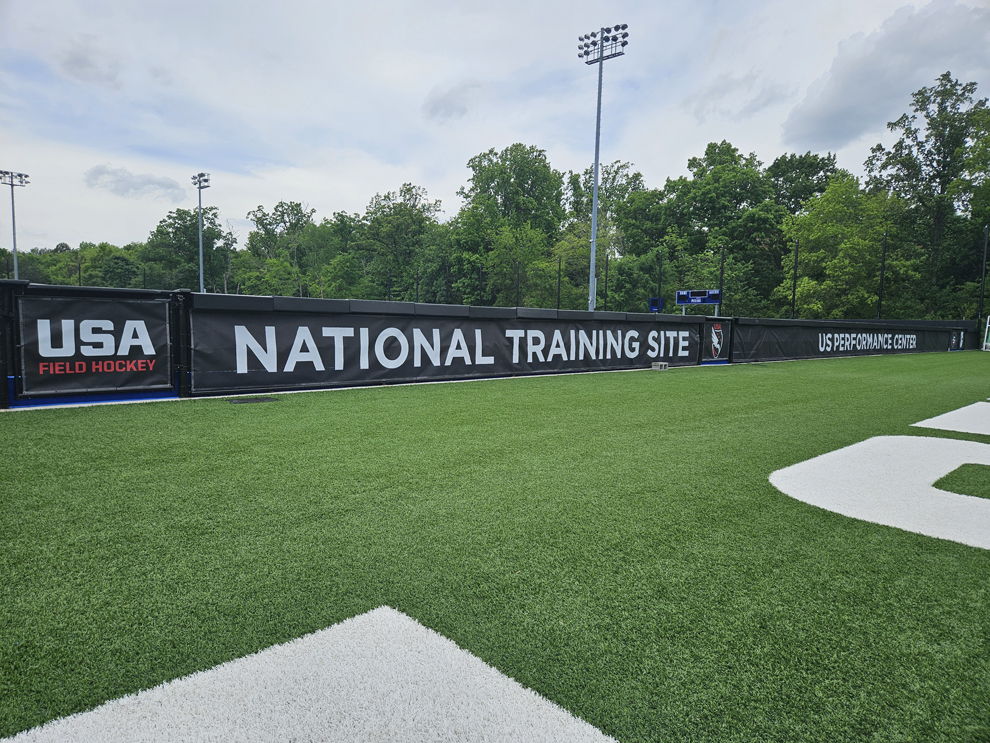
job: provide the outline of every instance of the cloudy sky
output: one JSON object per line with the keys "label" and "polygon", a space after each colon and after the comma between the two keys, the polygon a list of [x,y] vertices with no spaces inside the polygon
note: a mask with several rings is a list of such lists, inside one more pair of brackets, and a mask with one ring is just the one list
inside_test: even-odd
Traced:
{"label": "cloudy sky", "polygon": [[[336,211],[361,212],[373,195],[412,181],[442,201],[447,218],[457,212],[470,156],[517,142],[542,147],[557,170],[583,170],[593,159],[597,70],[577,60],[577,36],[605,25],[629,24],[627,55],[606,63],[601,159],[632,161],[652,187],[686,172],[686,160],[722,138],[768,163],[784,151],[836,151],[840,165],[858,173],[871,145],[890,140],[883,125],[908,109],[911,93],[946,70],[990,94],[990,0],[943,0],[906,6],[902,0],[667,0],[663,2],[591,2],[584,0],[401,3],[390,0],[347,1],[171,0],[162,4],[95,0],[0,0],[0,169],[30,173],[31,185],[16,191],[19,249],[104,240],[118,244],[144,239],[168,210],[197,204],[189,176],[201,170],[213,175],[203,203],[217,206],[243,241],[251,225],[244,218],[249,209],[283,200],[303,201],[323,217]],[[0,198],[0,247],[10,248],[10,210]]]}

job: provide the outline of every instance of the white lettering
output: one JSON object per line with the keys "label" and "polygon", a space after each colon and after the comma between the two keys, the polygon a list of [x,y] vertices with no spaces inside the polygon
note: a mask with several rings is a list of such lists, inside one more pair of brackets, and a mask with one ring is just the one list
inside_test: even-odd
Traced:
{"label": "white lettering", "polygon": [[69,357],[75,354],[74,320],[61,320],[62,336],[62,348],[52,348],[50,320],[40,318],[37,322],[39,343],[39,353],[42,357],[49,358]]}
{"label": "white lettering", "polygon": [[508,329],[506,332],[506,337],[513,339],[512,363],[517,364],[519,363],[519,349],[520,341],[525,335],[525,331],[518,329]]}
{"label": "white lettering", "polygon": [[275,326],[265,326],[266,340],[266,346],[262,347],[245,326],[239,325],[234,327],[235,333],[235,342],[237,373],[241,374],[248,373],[247,351],[250,349],[268,372],[272,373],[277,371],[277,351]]}
{"label": "white lettering", "polygon": [[640,344],[638,340],[639,336],[639,332],[634,330],[629,330],[625,336],[624,349],[626,357],[632,359],[638,356],[640,349]]}
{"label": "white lettering", "polygon": [[475,329],[475,365],[487,365],[495,363],[494,356],[483,356],[482,329]]}
{"label": "white lettering", "polygon": [[127,320],[124,326],[122,336],[117,352],[117,356],[123,356],[128,354],[132,346],[139,345],[145,355],[155,355],[156,352],[151,340],[144,320]]}
{"label": "white lettering", "polygon": [[594,359],[597,357],[597,333],[592,329],[590,339],[583,329],[578,331],[580,345],[579,352],[579,360],[584,360],[585,356],[585,350],[589,351],[589,358]]}
{"label": "white lettering", "polygon": [[658,334],[662,341],[662,335],[655,330],[654,330],[649,333],[647,338],[648,344],[647,356],[651,358],[657,358],[660,352],[660,349],[657,342]]}
{"label": "white lettering", "polygon": [[369,358],[369,328],[360,328],[359,331],[360,351],[359,362],[360,369],[365,370],[370,369]]}
{"label": "white lettering", "polygon": [[[312,362],[316,371],[325,371],[324,365],[310,330],[307,326],[299,326],[283,371],[288,372],[293,372],[296,364],[300,362]],[[304,345],[306,350],[303,350]]]}
{"label": "white lettering", "polygon": [[606,358],[611,360],[613,348],[617,358],[621,358],[622,352],[622,330],[617,330],[614,336],[612,331],[607,331],[607,343]]}
{"label": "white lettering", "polygon": [[433,343],[430,344],[423,333],[419,328],[413,328],[414,367],[419,368],[422,364],[422,351],[425,350],[429,359],[434,366],[441,366],[440,356],[441,349],[440,342],[440,333],[439,329],[432,329]]}
{"label": "white lettering", "polygon": [[567,357],[566,350],[563,338],[559,330],[554,330],[553,336],[550,349],[547,355],[547,361],[551,361],[555,355],[559,355],[564,361],[567,361]]}
{"label": "white lettering", "polygon": [[452,334],[451,343],[446,356],[444,365],[449,366],[454,358],[461,358],[466,365],[471,365],[471,359],[467,344],[462,331],[455,328]]}
{"label": "white lettering", "polygon": [[681,357],[689,355],[688,350],[689,331],[678,331],[678,339],[679,343],[677,356]]}
{"label": "white lettering", "polygon": [[[408,359],[409,346],[408,341],[402,332],[393,326],[384,330],[377,338],[375,344],[375,354],[377,359],[382,366],[387,369],[394,369],[399,367]],[[398,355],[395,359],[389,359],[385,352],[385,344],[389,338],[395,338],[399,343],[400,351]]]}
{"label": "white lettering", "polygon": [[334,340],[334,370],[339,371],[344,368],[344,344],[343,339],[346,337],[354,337],[354,328],[336,327],[322,327],[322,335],[325,337],[332,337]]}
{"label": "white lettering", "polygon": [[93,330],[105,330],[112,331],[114,327],[113,322],[109,320],[82,320],[80,324],[80,342],[85,343],[100,343],[99,348],[91,345],[81,345],[80,350],[83,356],[110,356],[114,354],[115,348],[115,341],[114,336],[108,333],[94,333]]}
{"label": "white lettering", "polygon": [[[538,356],[540,362],[545,362],[544,356],[542,351],[545,346],[545,336],[542,331],[536,330],[527,330],[527,363],[533,363],[534,353]],[[538,340],[538,346],[534,341]]]}

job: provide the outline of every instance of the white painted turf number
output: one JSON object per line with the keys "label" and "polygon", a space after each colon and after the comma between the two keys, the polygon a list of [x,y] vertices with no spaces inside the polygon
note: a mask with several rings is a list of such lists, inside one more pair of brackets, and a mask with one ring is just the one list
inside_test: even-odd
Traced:
{"label": "white painted turf number", "polygon": [[[769,479],[774,486],[790,497],[850,517],[990,550],[990,500],[947,492],[934,488],[934,483],[963,464],[990,464],[990,445],[970,441],[912,436],[887,436],[873,438],[774,472]],[[982,402],[915,424],[920,427],[990,435],[990,404]]]}

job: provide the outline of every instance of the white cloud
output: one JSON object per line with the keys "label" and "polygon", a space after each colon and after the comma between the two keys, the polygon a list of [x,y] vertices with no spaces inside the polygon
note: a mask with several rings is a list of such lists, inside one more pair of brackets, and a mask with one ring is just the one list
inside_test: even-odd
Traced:
{"label": "white cloud", "polygon": [[[602,24],[629,23],[630,44],[624,57],[604,63],[601,159],[632,161],[652,186],[683,173],[688,158],[702,153],[707,142],[725,139],[768,162],[785,149],[780,129],[796,95],[831,67],[840,40],[876,32],[905,0],[708,0],[668,5],[616,0],[607,8],[592,0],[502,0],[494,5],[452,0],[416,5],[392,0],[286,0],[278,4],[185,0],[127,5],[111,0],[62,0],[54,13],[49,3],[0,1],[0,135],[7,167],[33,174],[31,187],[18,194],[18,226],[31,244],[143,240],[171,206],[195,206],[195,190],[176,186],[198,170],[212,172],[213,186],[203,197],[246,236],[245,214],[262,203],[269,208],[280,199],[310,203],[322,216],[363,210],[372,196],[412,181],[443,201],[447,218],[461,205],[455,191],[467,181],[466,161],[480,152],[518,142],[543,148],[556,169],[581,171],[593,161],[597,71],[572,56],[576,37]],[[956,40],[969,56],[983,54],[985,38],[967,34]],[[854,169],[866,154],[851,146],[840,151],[840,165]],[[904,109],[910,93],[945,69],[938,69],[919,83],[900,88],[895,115]],[[93,189],[78,177],[97,163],[114,163],[93,174]],[[900,52],[924,61],[929,48],[910,45]],[[9,243],[9,231],[0,229],[0,246]]]}
{"label": "white cloud", "polygon": [[736,75],[732,73],[721,73],[708,83],[698,88],[683,100],[682,107],[691,113],[698,122],[703,123],[713,116],[740,118],[747,118],[769,107],[786,101],[792,98],[794,94],[791,87],[774,81],[764,80],[758,84],[759,76],[754,70],[744,75]]}
{"label": "white cloud", "polygon": [[178,182],[170,178],[148,174],[135,174],[124,168],[112,168],[108,165],[96,165],[84,173],[84,181],[89,188],[104,189],[118,196],[129,198],[152,198],[165,199],[176,204],[185,198],[185,191]]}
{"label": "white cloud", "polygon": [[423,113],[429,119],[436,121],[442,121],[454,118],[460,118],[467,114],[472,105],[484,90],[484,84],[476,80],[465,80],[445,89],[437,86],[430,92],[423,104]]}
{"label": "white cloud", "polygon": [[800,149],[839,149],[866,134],[874,134],[908,108],[911,93],[923,86],[933,84],[938,75],[948,70],[961,81],[985,80],[990,69],[990,10],[938,0],[917,11],[910,7],[899,9],[874,32],[854,34],[841,43],[829,71],[810,86],[806,98],[791,111],[783,126],[783,141]]}
{"label": "white cloud", "polygon": [[95,36],[86,34],[72,41],[68,48],[62,51],[58,58],[59,69],[66,75],[81,82],[92,83],[118,90],[122,86],[119,77],[120,63],[105,51],[98,47]]}

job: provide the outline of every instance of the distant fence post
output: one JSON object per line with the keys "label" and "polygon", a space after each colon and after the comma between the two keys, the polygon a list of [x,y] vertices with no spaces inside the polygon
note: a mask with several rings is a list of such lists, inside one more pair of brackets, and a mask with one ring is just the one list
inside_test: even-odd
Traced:
{"label": "distant fence post", "polygon": [[173,321],[173,327],[175,331],[175,373],[177,377],[177,393],[180,398],[189,397],[190,393],[189,379],[191,367],[191,349],[192,343],[189,320],[190,316],[192,292],[188,289],[178,289],[172,295],[174,300]]}
{"label": "distant fence post", "polygon": [[799,240],[796,239],[795,244],[794,264],[793,271],[792,301],[791,304],[791,319],[795,319],[796,294],[796,290],[798,266],[798,260]]}

